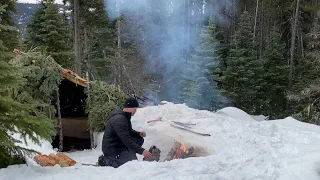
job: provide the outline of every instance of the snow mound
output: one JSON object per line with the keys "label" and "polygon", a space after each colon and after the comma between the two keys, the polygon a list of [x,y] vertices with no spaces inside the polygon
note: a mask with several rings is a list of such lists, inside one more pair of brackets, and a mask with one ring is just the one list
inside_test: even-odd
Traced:
{"label": "snow mound", "polygon": [[237,119],[244,121],[256,121],[253,117],[242,110],[235,107],[227,107],[217,111],[218,114],[226,115],[231,117]]}
{"label": "snow mound", "polygon": [[[147,135],[143,147],[147,149],[152,145],[158,146],[161,150],[161,160],[163,160],[175,140],[184,143],[188,146],[195,146],[199,157],[163,162],[141,162],[142,156],[138,155],[139,161],[131,161],[117,169],[109,167],[103,167],[81,166],[81,163],[96,163],[97,159],[101,153],[101,142],[103,133],[98,134],[99,141],[97,149],[66,153],[78,162],[77,166],[67,168],[53,167],[28,167],[24,165],[14,166],[0,170],[0,179],[8,179],[12,180],[19,179],[29,180],[74,179],[99,179],[109,177],[121,180],[144,179],[161,180],[159,179],[210,180],[214,179],[225,180],[245,180],[249,179],[278,180],[320,180],[320,127],[300,122],[291,118],[280,120],[258,122],[241,110],[234,108],[227,108],[217,113],[202,111],[190,108],[185,105],[166,102],[161,105],[141,108],[132,119],[133,128],[139,131],[146,131]],[[198,132],[211,134],[211,136],[202,136],[174,128],[170,125],[171,121],[197,124],[192,129]],[[163,119],[159,122],[147,123],[147,121],[156,119],[160,117]]]}
{"label": "snow mound", "polygon": [[255,115],[257,116],[252,115],[252,118],[256,120],[257,121],[264,121],[269,119],[269,117],[268,116],[260,115]]}

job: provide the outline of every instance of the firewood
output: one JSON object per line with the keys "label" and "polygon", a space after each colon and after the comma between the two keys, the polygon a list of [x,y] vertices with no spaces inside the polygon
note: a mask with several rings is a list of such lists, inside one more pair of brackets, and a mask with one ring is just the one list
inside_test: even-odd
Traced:
{"label": "firewood", "polygon": [[55,162],[59,162],[57,163],[62,167],[68,167],[69,166],[69,162],[63,158],[56,155],[52,153],[48,155],[57,161]]}
{"label": "firewood", "polygon": [[176,141],[175,141],[172,147],[168,153],[164,161],[169,161],[174,159],[176,155],[176,150],[179,149],[180,149],[181,145],[181,143]]}
{"label": "firewood", "polygon": [[62,158],[66,160],[68,162],[69,166],[72,166],[76,164],[76,161],[74,160],[62,153],[57,153],[57,156]]}
{"label": "firewood", "polygon": [[58,162],[54,159],[49,156],[45,155],[37,155],[33,158],[39,165],[44,166],[55,166]]}

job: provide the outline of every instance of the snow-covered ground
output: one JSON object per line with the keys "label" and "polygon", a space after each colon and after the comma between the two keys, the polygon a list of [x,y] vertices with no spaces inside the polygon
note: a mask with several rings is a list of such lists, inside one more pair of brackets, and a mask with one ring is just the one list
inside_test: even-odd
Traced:
{"label": "snow-covered ground", "polygon": [[[81,166],[80,163],[96,163],[98,157],[101,153],[101,140],[102,134],[99,134],[99,143],[97,149],[65,153],[79,163],[72,167],[62,168],[58,166],[52,167],[45,167],[21,165],[16,165],[0,170],[0,180],[7,180],[86,180],[106,179],[133,180],[151,179],[178,180],[195,180],[199,179],[222,180],[320,180],[320,126],[303,123],[291,118],[272,121],[258,120],[236,108],[225,108],[216,113],[192,109],[182,105],[167,103],[167,104],[139,109],[137,114],[132,119],[133,129],[146,131],[147,135],[144,146],[147,150],[152,145],[158,146],[161,150],[163,160],[175,140],[184,143],[188,146],[194,146],[199,157],[162,162],[145,162],[141,160],[143,156],[138,156],[139,160],[130,162],[117,169],[106,167]],[[177,121],[197,124],[193,129],[199,132],[212,134],[208,137],[201,136],[170,127],[170,121]],[[47,142],[41,147],[35,148],[44,153],[54,152]],[[162,122],[147,123],[148,120],[156,119],[162,117]]]}

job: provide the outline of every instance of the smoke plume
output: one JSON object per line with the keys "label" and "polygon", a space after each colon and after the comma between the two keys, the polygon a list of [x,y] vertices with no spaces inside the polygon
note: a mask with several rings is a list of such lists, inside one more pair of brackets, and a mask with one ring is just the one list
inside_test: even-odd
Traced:
{"label": "smoke plume", "polygon": [[162,76],[161,86],[159,95],[160,100],[164,100],[178,103],[178,99],[180,87],[181,75],[184,71],[187,60],[188,53],[192,53],[192,48],[197,44],[201,27],[210,19],[211,22],[220,25],[227,25],[228,21],[225,14],[231,12],[234,8],[230,0],[146,0],[105,0],[109,17],[114,20],[123,14],[132,14],[140,18],[135,20],[140,22],[141,29],[131,29],[130,32],[136,34],[136,31],[142,31],[143,33],[137,41],[141,51],[148,58],[144,68],[148,72],[157,74]]}

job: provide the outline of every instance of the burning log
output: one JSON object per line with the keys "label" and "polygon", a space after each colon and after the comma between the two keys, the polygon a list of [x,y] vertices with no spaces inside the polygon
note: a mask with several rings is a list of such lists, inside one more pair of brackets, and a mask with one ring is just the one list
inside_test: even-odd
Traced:
{"label": "burning log", "polygon": [[174,142],[174,144],[172,148],[171,148],[164,161],[169,161],[175,159],[183,159],[191,157],[194,157],[194,153],[195,151],[194,147],[191,147],[187,149],[185,145],[182,143],[178,142]]}

